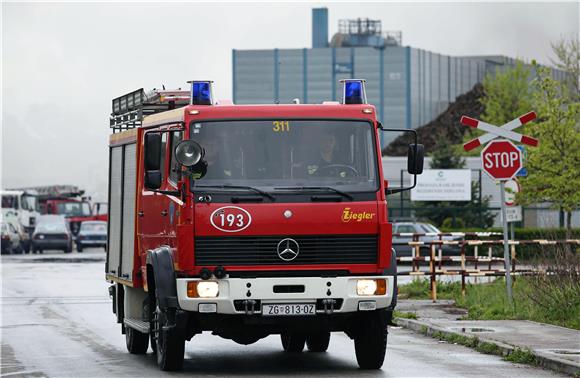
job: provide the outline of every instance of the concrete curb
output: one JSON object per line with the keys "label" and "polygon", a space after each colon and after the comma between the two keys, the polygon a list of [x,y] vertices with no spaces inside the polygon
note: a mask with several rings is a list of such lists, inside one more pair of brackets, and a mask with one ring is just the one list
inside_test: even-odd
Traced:
{"label": "concrete curb", "polygon": [[[502,356],[506,356],[510,354],[516,349],[525,349],[525,347],[520,347],[507,344],[491,339],[483,337],[480,335],[474,336],[463,333],[453,331],[418,320],[399,318],[395,318],[396,324],[403,327],[425,335],[431,336],[438,332],[444,335],[451,335],[467,337],[475,337],[479,340],[497,346]],[[535,357],[538,365],[548,369],[573,376],[578,376],[580,372],[580,364],[571,361],[560,359],[554,356],[545,354],[528,348]]]}

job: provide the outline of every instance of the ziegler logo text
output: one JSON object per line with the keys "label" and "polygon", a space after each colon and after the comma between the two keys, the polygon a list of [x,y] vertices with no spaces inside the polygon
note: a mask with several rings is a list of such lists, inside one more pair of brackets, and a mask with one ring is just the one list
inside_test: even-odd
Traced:
{"label": "ziegler logo text", "polygon": [[370,220],[374,218],[375,214],[376,213],[360,212],[351,212],[351,208],[344,208],[341,219],[344,222],[348,222],[353,221],[360,222],[364,220]]}

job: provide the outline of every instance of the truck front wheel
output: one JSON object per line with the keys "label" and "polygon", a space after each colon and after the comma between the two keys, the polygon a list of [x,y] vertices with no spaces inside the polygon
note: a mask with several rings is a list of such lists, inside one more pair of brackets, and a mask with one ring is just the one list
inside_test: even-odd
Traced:
{"label": "truck front wheel", "polygon": [[318,332],[320,333],[315,333],[307,335],[306,340],[307,347],[310,352],[324,352],[328,349],[330,338],[330,332]]}
{"label": "truck front wheel", "polygon": [[160,309],[158,306],[154,316],[154,337],[156,344],[157,363],[160,369],[164,371],[174,371],[181,370],[184,359],[185,339],[177,331],[172,321],[169,321],[172,315],[169,311]]}
{"label": "truck front wheel", "polygon": [[381,311],[376,311],[367,316],[363,316],[360,320],[360,325],[354,337],[355,351],[358,364],[361,369],[381,369],[385,357],[387,341],[387,327],[386,314]]}
{"label": "truck front wheel", "polygon": [[126,338],[126,344],[128,351],[132,354],[146,354],[149,342],[149,334],[145,334],[138,331],[127,326],[125,329],[126,330],[125,334]]}
{"label": "truck front wheel", "polygon": [[306,339],[306,335],[295,333],[281,333],[281,340],[284,351],[294,353],[299,353],[303,351]]}

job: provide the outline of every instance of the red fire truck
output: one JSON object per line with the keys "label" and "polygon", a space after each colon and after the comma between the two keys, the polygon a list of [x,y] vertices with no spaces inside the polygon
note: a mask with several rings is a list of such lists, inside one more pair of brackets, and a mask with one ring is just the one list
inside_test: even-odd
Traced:
{"label": "red fire truck", "polygon": [[[273,334],[280,335],[283,350],[294,353],[301,352],[306,345],[311,352],[323,352],[328,348],[331,332],[345,332],[354,342],[357,361],[362,369],[380,369],[386,352],[387,330],[396,302],[396,258],[391,246],[392,230],[388,221],[386,196],[409,188],[391,189],[383,178],[379,134],[384,131],[403,131],[384,128],[376,118],[376,109],[366,102],[364,80],[344,80],[342,101],[313,104],[234,105],[230,102],[212,102],[211,81],[191,81],[191,91],[139,90],[113,100],[110,145],[108,253],[105,267],[115,314],[130,353],[145,354],[150,344],[161,370],[182,369],[185,342],[205,331],[247,345]],[[423,171],[423,150],[414,132],[414,142],[409,145],[408,170],[414,178]]]}
{"label": "red fire truck", "polygon": [[107,213],[106,215],[107,205],[104,203],[98,202],[91,204],[90,198],[84,196],[85,191],[74,185],[47,185],[49,186],[28,187],[21,190],[33,190],[35,191],[39,208],[41,214],[52,214],[63,215],[66,217],[72,232],[75,237],[78,233],[82,222],[87,221],[98,220],[107,221]]}

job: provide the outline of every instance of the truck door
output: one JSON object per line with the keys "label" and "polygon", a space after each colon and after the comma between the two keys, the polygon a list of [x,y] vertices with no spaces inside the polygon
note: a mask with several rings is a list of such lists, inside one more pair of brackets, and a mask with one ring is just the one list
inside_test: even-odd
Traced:
{"label": "truck door", "polygon": [[[138,213],[139,225],[139,235],[141,239],[141,255],[150,250],[169,243],[167,237],[169,226],[169,200],[167,196],[145,188],[141,189]],[[167,185],[167,144],[168,132],[161,133],[160,169],[162,184],[160,189],[165,189]],[[159,132],[159,130],[155,130],[150,132]]]}

